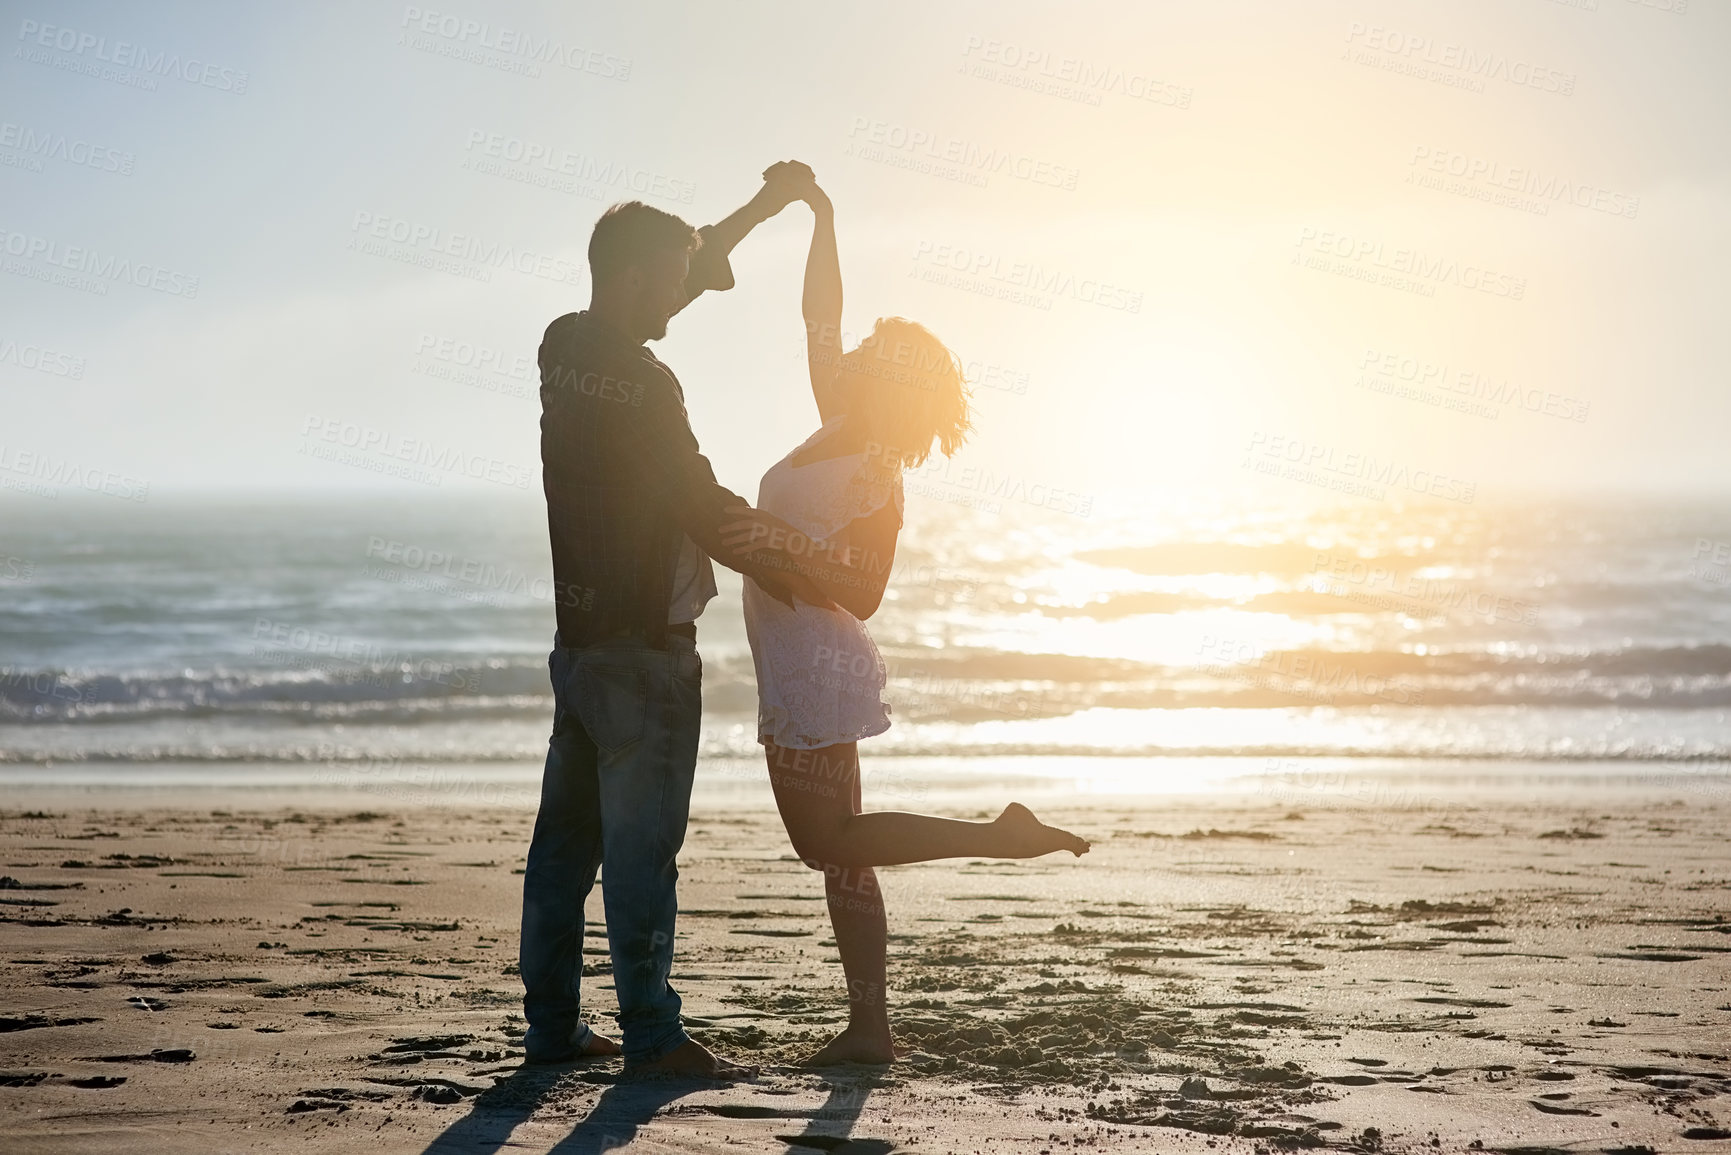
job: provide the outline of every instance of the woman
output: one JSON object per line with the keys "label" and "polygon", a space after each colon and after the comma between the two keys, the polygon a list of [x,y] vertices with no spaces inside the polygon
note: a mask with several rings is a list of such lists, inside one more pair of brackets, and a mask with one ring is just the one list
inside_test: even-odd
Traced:
{"label": "woman", "polygon": [[[957,357],[922,326],[900,318],[881,319],[858,348],[837,356],[842,293],[831,203],[814,181],[803,196],[816,218],[802,294],[811,384],[823,427],[765,473],[757,507],[788,524],[791,551],[810,559],[804,569],[837,604],[833,610],[802,601],[790,608],[747,581],[743,607],[760,690],[759,733],[778,807],[796,852],[809,867],[823,871],[830,914],[848,985],[849,1026],[807,1061],[812,1065],[890,1062],[896,1057],[886,1007],[886,920],[873,867],[953,857],[1030,858],[1065,849],[1078,856],[1090,847],[1073,834],[1042,824],[1026,807],[1011,803],[994,822],[970,822],[902,812],[862,813],[857,742],[889,728],[884,665],[863,624],[879,607],[902,522],[902,470],[923,463],[935,443],[949,457],[969,429],[966,387]],[[761,544],[748,521],[724,529],[724,540],[742,554]]]}

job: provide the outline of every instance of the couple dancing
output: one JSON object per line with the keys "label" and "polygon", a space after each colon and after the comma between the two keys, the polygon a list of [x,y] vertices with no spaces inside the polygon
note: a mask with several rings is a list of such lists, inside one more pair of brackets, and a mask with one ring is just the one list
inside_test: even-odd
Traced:
{"label": "couple dancing", "polygon": [[[520,955],[528,1062],[558,1062],[623,1053],[627,1071],[732,1078],[750,1074],[687,1037],[670,977],[674,949],[676,858],[684,837],[699,742],[701,666],[694,623],[716,590],[711,558],[745,575],[744,609],[759,687],[759,737],[779,810],[798,857],[824,877],[832,926],[847,980],[849,1025],[808,1063],[888,1063],[896,1057],[886,1008],[886,915],[872,868],[952,857],[1032,858],[1057,851],[1086,852],[1088,844],[1013,803],[990,823],[861,809],[857,742],[888,729],[884,666],[863,624],[879,606],[902,521],[902,472],[937,448],[951,455],[968,429],[966,388],[957,358],[922,326],[899,318],[881,319],[857,349],[839,353],[842,292],[831,204],[806,165],[785,161],[765,171],[763,188],[739,211],[703,230],[639,201],[612,206],[596,224],[588,248],[593,290],[589,309],[555,319],[540,345],[542,454],[556,595],[557,634],[549,665],[556,706],[538,813],[525,871]],[[822,427],[765,473],[755,509],[718,483],[690,428],[679,381],[643,344],[664,337],[669,319],[703,291],[733,287],[728,254],[751,229],[797,200],[809,206],[815,219],[803,293],[811,386]],[[594,1031],[579,1014],[586,901],[603,863],[603,899],[623,1045]]]}

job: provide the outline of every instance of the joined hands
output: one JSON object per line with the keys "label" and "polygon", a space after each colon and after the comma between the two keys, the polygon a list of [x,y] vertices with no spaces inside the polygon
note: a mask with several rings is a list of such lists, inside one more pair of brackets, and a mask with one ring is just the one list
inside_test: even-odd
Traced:
{"label": "joined hands", "polygon": [[796,200],[804,201],[816,212],[828,211],[831,207],[829,199],[817,184],[813,170],[804,163],[794,159],[774,163],[762,173],[764,185],[758,194],[759,203],[772,215]]}

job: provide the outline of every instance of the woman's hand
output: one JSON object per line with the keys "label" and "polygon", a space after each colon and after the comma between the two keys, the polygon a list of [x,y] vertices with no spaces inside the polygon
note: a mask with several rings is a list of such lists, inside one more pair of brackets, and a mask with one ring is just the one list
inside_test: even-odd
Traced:
{"label": "woman's hand", "polygon": [[833,206],[828,196],[813,178],[801,191],[798,197],[810,206],[814,213],[821,216],[833,214]]}

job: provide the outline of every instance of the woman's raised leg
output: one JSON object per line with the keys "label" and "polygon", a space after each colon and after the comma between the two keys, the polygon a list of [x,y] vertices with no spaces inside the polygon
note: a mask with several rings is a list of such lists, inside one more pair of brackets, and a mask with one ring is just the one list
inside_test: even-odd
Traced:
{"label": "woman's raised leg", "polygon": [[1013,802],[992,822],[975,822],[897,811],[859,813],[853,805],[838,805],[849,777],[858,778],[857,743],[844,743],[811,750],[796,750],[765,743],[766,760],[779,809],[796,852],[804,860],[821,862],[825,867],[864,867],[903,864],[952,857],[1030,858],[1065,849],[1078,856],[1088,851],[1090,844],[1072,833],[1042,824],[1026,807]]}
{"label": "woman's raised leg", "polygon": [[796,852],[808,867],[823,871],[829,912],[848,987],[849,1026],[806,1062],[818,1066],[844,1062],[887,1063],[896,1057],[887,1014],[887,928],[883,901],[873,866],[969,855],[1022,858],[1064,849],[1085,854],[1089,844],[1073,835],[1043,825],[1025,808],[1013,803],[995,822],[969,822],[901,812],[862,813],[857,744],[848,743],[802,752],[766,744],[766,759],[778,806]]}

